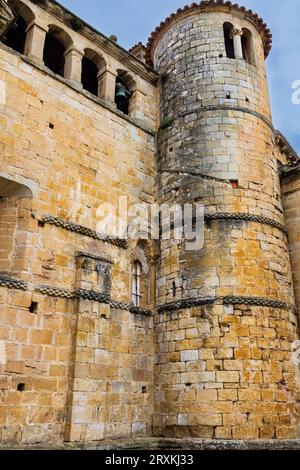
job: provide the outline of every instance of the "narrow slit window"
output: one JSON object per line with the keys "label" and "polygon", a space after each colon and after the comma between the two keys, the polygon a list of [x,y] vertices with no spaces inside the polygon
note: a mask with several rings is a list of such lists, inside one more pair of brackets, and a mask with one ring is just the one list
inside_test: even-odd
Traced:
{"label": "narrow slit window", "polygon": [[176,296],[176,290],[177,290],[175,281],[173,281],[172,284],[172,295],[174,299]]}
{"label": "narrow slit window", "polygon": [[133,265],[132,274],[132,301],[135,307],[139,307],[140,305],[142,295],[141,294],[141,285],[142,267],[140,262],[139,261],[135,261]]}

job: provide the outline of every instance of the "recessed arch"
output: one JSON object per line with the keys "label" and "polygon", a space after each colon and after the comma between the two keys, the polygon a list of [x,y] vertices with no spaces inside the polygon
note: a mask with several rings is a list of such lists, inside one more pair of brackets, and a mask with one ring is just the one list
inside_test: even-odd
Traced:
{"label": "recessed arch", "polygon": [[[131,266],[131,298],[133,305],[137,298],[135,294],[138,293],[139,297],[139,305],[135,305],[144,308],[150,308],[155,304],[156,288],[156,269],[159,256],[159,249],[157,241],[148,239],[131,240],[131,252],[130,256]],[[140,282],[138,287],[135,282]]]}
{"label": "recessed arch", "polygon": [[250,30],[246,28],[243,28],[242,31],[243,33],[241,39],[242,43],[243,57],[250,65],[255,65],[255,56],[254,51],[253,36]]}
{"label": "recessed arch", "polygon": [[22,179],[18,181],[12,177],[3,173],[0,173],[0,198],[7,198],[11,197],[22,198],[33,198],[35,191],[36,193],[35,183],[27,181]]}
{"label": "recessed arch", "polygon": [[35,15],[31,9],[25,4],[19,0],[9,0],[8,5],[12,8],[16,15],[15,21],[11,25],[2,37],[1,40],[4,44],[16,51],[22,54],[24,53],[26,40],[27,30],[28,26],[35,20]]}
{"label": "recessed arch", "polygon": [[46,36],[44,48],[43,59],[45,66],[49,68],[53,72],[58,75],[64,77],[65,59],[65,53],[67,49],[71,47],[73,43],[72,39],[66,31],[56,25],[50,25]]}
{"label": "recessed arch", "polygon": [[84,51],[84,55],[82,61],[82,72],[81,81],[84,89],[88,91],[96,96],[103,96],[99,84],[99,72],[105,68],[106,63],[103,57],[97,52],[87,47]]}
{"label": "recessed arch", "polygon": [[136,89],[136,82],[132,76],[128,72],[124,70],[118,69],[117,72],[116,84],[115,101],[118,109],[125,114],[129,115],[131,111],[130,108],[132,96]]}
{"label": "recessed arch", "polygon": [[226,55],[227,57],[232,59],[235,58],[234,49],[234,44],[233,39],[231,35],[231,33],[234,28],[234,27],[231,23],[227,22],[226,21],[223,25],[224,38],[225,44]]}

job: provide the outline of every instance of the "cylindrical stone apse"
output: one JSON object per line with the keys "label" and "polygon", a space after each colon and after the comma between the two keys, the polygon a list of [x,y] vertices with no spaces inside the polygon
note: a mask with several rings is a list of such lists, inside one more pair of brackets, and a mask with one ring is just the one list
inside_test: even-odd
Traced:
{"label": "cylindrical stone apse", "polygon": [[204,1],[178,11],[158,27],[148,43],[148,58],[160,74],[161,88],[161,124],[158,136],[158,203],[174,204],[195,203],[205,206],[205,233],[203,249],[189,251],[185,242],[162,240],[157,282],[158,312],[155,319],[156,330],[154,434],[159,436],[237,439],[274,438],[280,439],[297,437],[297,367],[292,360],[292,346],[298,335],[287,236],[282,208],[277,163],[274,152],[275,140],[271,118],[265,60],[270,48],[271,36],[265,24],[251,11],[223,1]]}

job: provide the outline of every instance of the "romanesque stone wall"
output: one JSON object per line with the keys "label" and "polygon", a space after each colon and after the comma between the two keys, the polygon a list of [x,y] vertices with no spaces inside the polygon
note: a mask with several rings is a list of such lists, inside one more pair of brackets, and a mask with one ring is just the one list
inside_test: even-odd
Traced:
{"label": "romanesque stone wall", "polygon": [[[130,276],[133,253],[126,243],[97,225],[97,212],[100,204],[111,204],[118,212],[119,196],[126,196],[128,205],[144,202],[151,203],[154,197],[154,142],[155,118],[143,124],[101,103],[43,67],[4,47],[0,47],[0,78],[6,89],[6,103],[1,108],[1,175],[5,174],[13,181],[26,180],[34,184],[37,190],[33,198],[21,199],[6,198],[1,201],[0,246],[1,292],[0,338],[1,342],[1,438],[3,442],[41,443],[56,443],[64,440],[89,441],[110,437],[142,435],[150,435],[153,400],[152,374],[153,340],[152,318],[139,312],[131,313],[131,287]],[[154,86],[145,81],[145,107],[152,117],[156,114],[156,90]],[[88,256],[85,266],[78,266],[78,255],[82,252]],[[109,272],[109,280],[101,278]]]}
{"label": "romanesque stone wall", "polygon": [[[161,74],[161,127],[158,138],[158,166],[160,174],[158,193],[161,201],[169,204],[194,202],[205,206],[205,231],[204,246],[201,250],[188,251],[185,242],[174,244],[168,240],[161,242],[161,261],[158,282],[158,313],[155,319],[157,337],[155,367],[156,393],[154,427],[156,435],[240,438],[280,438],[296,436],[297,368],[291,362],[292,343],[297,337],[297,325],[286,231],[281,202],[280,187],[275,149],[275,137],[271,122],[262,40],[256,28],[242,16],[220,11],[182,13],[162,31],[152,49],[155,67]],[[223,28],[224,22],[229,22],[237,29],[247,28],[252,34],[255,66],[242,59],[230,59],[226,57]]]}

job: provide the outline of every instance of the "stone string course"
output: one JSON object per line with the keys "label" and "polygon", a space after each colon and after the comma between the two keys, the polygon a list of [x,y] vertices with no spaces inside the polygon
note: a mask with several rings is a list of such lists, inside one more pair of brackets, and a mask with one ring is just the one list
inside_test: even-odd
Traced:
{"label": "stone string course", "polygon": [[159,306],[157,308],[158,313],[173,311],[200,306],[208,305],[212,305],[216,303],[227,305],[246,305],[261,306],[280,309],[285,310],[296,311],[296,307],[292,305],[274,299],[266,298],[234,296],[227,296],[223,297],[214,297],[216,298],[209,297],[205,298],[185,299],[167,304]]}
{"label": "stone string course", "polygon": [[[167,311],[173,311],[205,305],[211,305],[219,302],[225,305],[247,305],[262,306],[287,310],[295,311],[296,307],[292,305],[273,299],[253,297],[241,297],[228,296],[226,297],[218,297],[214,298],[210,297],[205,298],[185,299],[156,307],[159,314]],[[83,289],[78,289],[73,292],[64,289],[41,285],[35,285],[33,290],[47,296],[68,299],[78,299],[89,300],[109,305],[113,308],[130,311],[131,313],[151,315],[152,311],[148,309],[144,309],[122,302],[111,300],[108,295],[92,291],[88,291]],[[30,290],[29,283],[0,275],[0,286],[4,286],[11,289]]]}
{"label": "stone string course", "polygon": [[82,225],[49,215],[43,215],[40,219],[42,223],[47,223],[66,230],[76,233],[108,243],[116,246],[120,248],[127,249],[127,244],[126,240],[122,240],[117,238],[112,238],[108,236],[102,235],[97,233],[97,231],[91,229],[83,226]]}
{"label": "stone string course", "polygon": [[268,225],[272,227],[276,228],[281,231],[288,236],[288,231],[286,227],[282,224],[278,222],[267,217],[253,214],[228,213],[217,213],[213,214],[206,214],[204,219],[208,221],[217,220],[231,220],[251,222],[255,222]]}
{"label": "stone string course", "polygon": [[25,290],[29,292],[37,292],[44,295],[55,298],[68,299],[78,299],[89,300],[112,306],[111,308],[130,311],[132,313],[143,315],[152,315],[152,310],[135,307],[131,304],[110,299],[108,295],[93,291],[90,291],[82,289],[78,289],[72,292],[66,289],[58,288],[52,286],[38,285],[34,285],[32,291],[30,289],[30,283],[12,278],[0,275],[0,285],[12,289]]}

